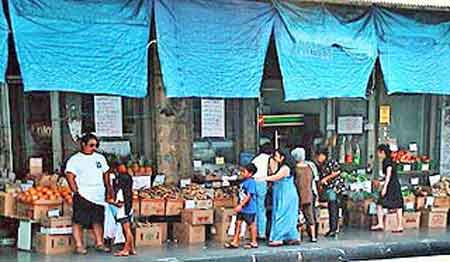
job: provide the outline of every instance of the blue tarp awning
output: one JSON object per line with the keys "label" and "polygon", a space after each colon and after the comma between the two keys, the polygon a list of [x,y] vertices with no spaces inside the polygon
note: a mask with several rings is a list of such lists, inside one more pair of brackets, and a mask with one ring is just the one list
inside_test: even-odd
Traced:
{"label": "blue tarp awning", "polygon": [[155,0],[155,16],[159,56],[161,65],[164,86],[168,97],[206,97],[229,98],[254,98],[259,97],[264,64],[267,49],[275,15],[275,11],[270,4],[241,0],[213,0]]}
{"label": "blue tarp awning", "polygon": [[147,74],[147,45],[149,37],[150,12],[151,8],[149,0],[111,0],[107,1],[97,0],[11,0],[9,4],[16,49],[24,84],[25,91],[61,91],[142,97],[146,96],[148,87]]}
{"label": "blue tarp awning", "polygon": [[7,22],[4,14],[3,5],[0,5],[0,74],[1,74],[0,78],[0,82],[6,83],[6,72],[8,61],[8,37],[9,31]]}

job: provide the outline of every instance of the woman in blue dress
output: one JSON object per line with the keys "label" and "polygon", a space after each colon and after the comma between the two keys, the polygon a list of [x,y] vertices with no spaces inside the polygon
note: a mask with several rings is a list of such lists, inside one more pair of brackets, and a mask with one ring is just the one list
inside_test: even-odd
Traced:
{"label": "woman in blue dress", "polygon": [[295,165],[295,161],[287,150],[281,149],[283,150],[278,150],[274,153],[271,166],[272,171],[274,171],[272,176],[267,177],[266,180],[273,183],[272,188],[273,193],[272,214],[272,222],[269,242],[269,246],[280,246],[285,243],[290,245],[299,243],[298,220],[298,205],[299,201],[296,186],[295,188],[293,172]]}

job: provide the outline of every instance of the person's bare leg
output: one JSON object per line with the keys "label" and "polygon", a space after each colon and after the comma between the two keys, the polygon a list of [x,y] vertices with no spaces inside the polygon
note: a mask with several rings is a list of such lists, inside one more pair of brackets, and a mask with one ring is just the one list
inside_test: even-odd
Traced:
{"label": "person's bare leg", "polygon": [[122,230],[125,237],[126,241],[122,250],[114,254],[116,256],[127,256],[131,254],[136,254],[136,253],[133,246],[134,239],[132,234],[131,232],[131,228],[130,223],[126,223],[122,224]]}
{"label": "person's bare leg", "polygon": [[235,233],[233,238],[232,245],[239,246],[240,244],[240,233],[242,221],[238,220],[236,222],[236,226]]}
{"label": "person's bare leg", "polygon": [[95,238],[96,247],[103,247],[104,245],[103,227],[101,224],[93,224],[92,226]]}
{"label": "person's bare leg", "polygon": [[315,225],[311,225],[310,227],[311,239],[313,242],[317,241],[316,231],[316,227]]}
{"label": "person's bare leg", "polygon": [[257,229],[256,224],[254,221],[250,226],[250,227],[251,241],[252,245],[256,246],[258,245],[257,240]]}
{"label": "person's bare leg", "polygon": [[73,224],[72,228],[73,230],[73,238],[74,238],[77,251],[80,251],[85,250],[85,249],[83,241],[83,232],[82,228],[80,224]]}
{"label": "person's bare leg", "polygon": [[397,231],[399,232],[403,231],[403,210],[404,209],[400,208],[396,210],[397,218],[397,226],[398,224]]}
{"label": "person's bare leg", "polygon": [[377,225],[373,226],[372,229],[372,230],[383,229],[384,227],[384,214],[383,207],[381,205],[377,205]]}

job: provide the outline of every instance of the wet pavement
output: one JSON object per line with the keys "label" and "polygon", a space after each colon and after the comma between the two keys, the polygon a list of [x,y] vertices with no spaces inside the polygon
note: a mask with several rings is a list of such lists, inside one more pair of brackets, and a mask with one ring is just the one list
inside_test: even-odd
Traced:
{"label": "wet pavement", "polygon": [[287,262],[292,261],[358,261],[366,259],[381,259],[416,256],[439,255],[450,254],[450,233],[445,230],[410,230],[400,234],[396,234],[354,229],[347,229],[334,239],[319,238],[319,243],[311,243],[305,242],[297,246],[287,246],[276,248],[271,248],[262,243],[258,249],[246,250],[242,249],[228,250],[214,244],[191,246],[182,246],[171,243],[162,248],[138,248],[138,256],[126,258],[115,258],[110,255],[100,254],[90,249],[87,256],[66,255],[54,256],[46,256],[28,252],[17,251],[13,249],[0,249],[0,261],[40,262],[73,261],[153,261],[164,262],[187,261],[279,261]]}

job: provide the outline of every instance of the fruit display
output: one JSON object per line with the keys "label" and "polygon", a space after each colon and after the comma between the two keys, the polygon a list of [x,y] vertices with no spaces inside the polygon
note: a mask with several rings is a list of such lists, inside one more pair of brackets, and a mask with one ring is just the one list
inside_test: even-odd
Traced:
{"label": "fruit display", "polygon": [[397,163],[408,164],[412,164],[420,162],[425,163],[430,163],[431,159],[427,156],[414,156],[412,153],[405,150],[400,150],[396,152],[392,152],[391,156],[392,156],[393,161]]}
{"label": "fruit display", "polygon": [[447,177],[442,177],[440,181],[441,182],[439,182],[433,186],[432,191],[432,195],[436,197],[441,197],[450,196],[450,179]]}
{"label": "fruit display", "polygon": [[163,185],[159,186],[157,186],[139,191],[135,191],[136,193],[133,193],[133,198],[135,199],[136,194],[139,198],[144,199],[179,199],[180,197],[180,193],[178,188],[173,186]]}
{"label": "fruit display", "polygon": [[202,187],[198,184],[193,183],[182,189],[181,194],[182,198],[186,200],[206,200],[211,199],[211,197],[208,193],[207,190]]}
{"label": "fruit display", "polygon": [[237,196],[239,191],[239,187],[237,186],[231,186],[233,187],[228,187],[215,189],[214,194],[214,198],[216,199],[227,198],[225,199],[231,198]]}
{"label": "fruit display", "polygon": [[55,201],[61,201],[63,200],[69,204],[72,204],[72,199],[71,190],[67,187],[61,187],[63,186],[55,187],[37,186],[29,189],[24,192],[22,192],[17,196],[17,200],[24,203],[32,204],[38,201],[44,200]]}
{"label": "fruit display", "polygon": [[153,175],[154,171],[149,160],[147,160],[141,156],[120,156],[113,154],[105,154],[108,160],[114,168],[116,172],[123,174],[128,174],[132,176],[146,176]]}

